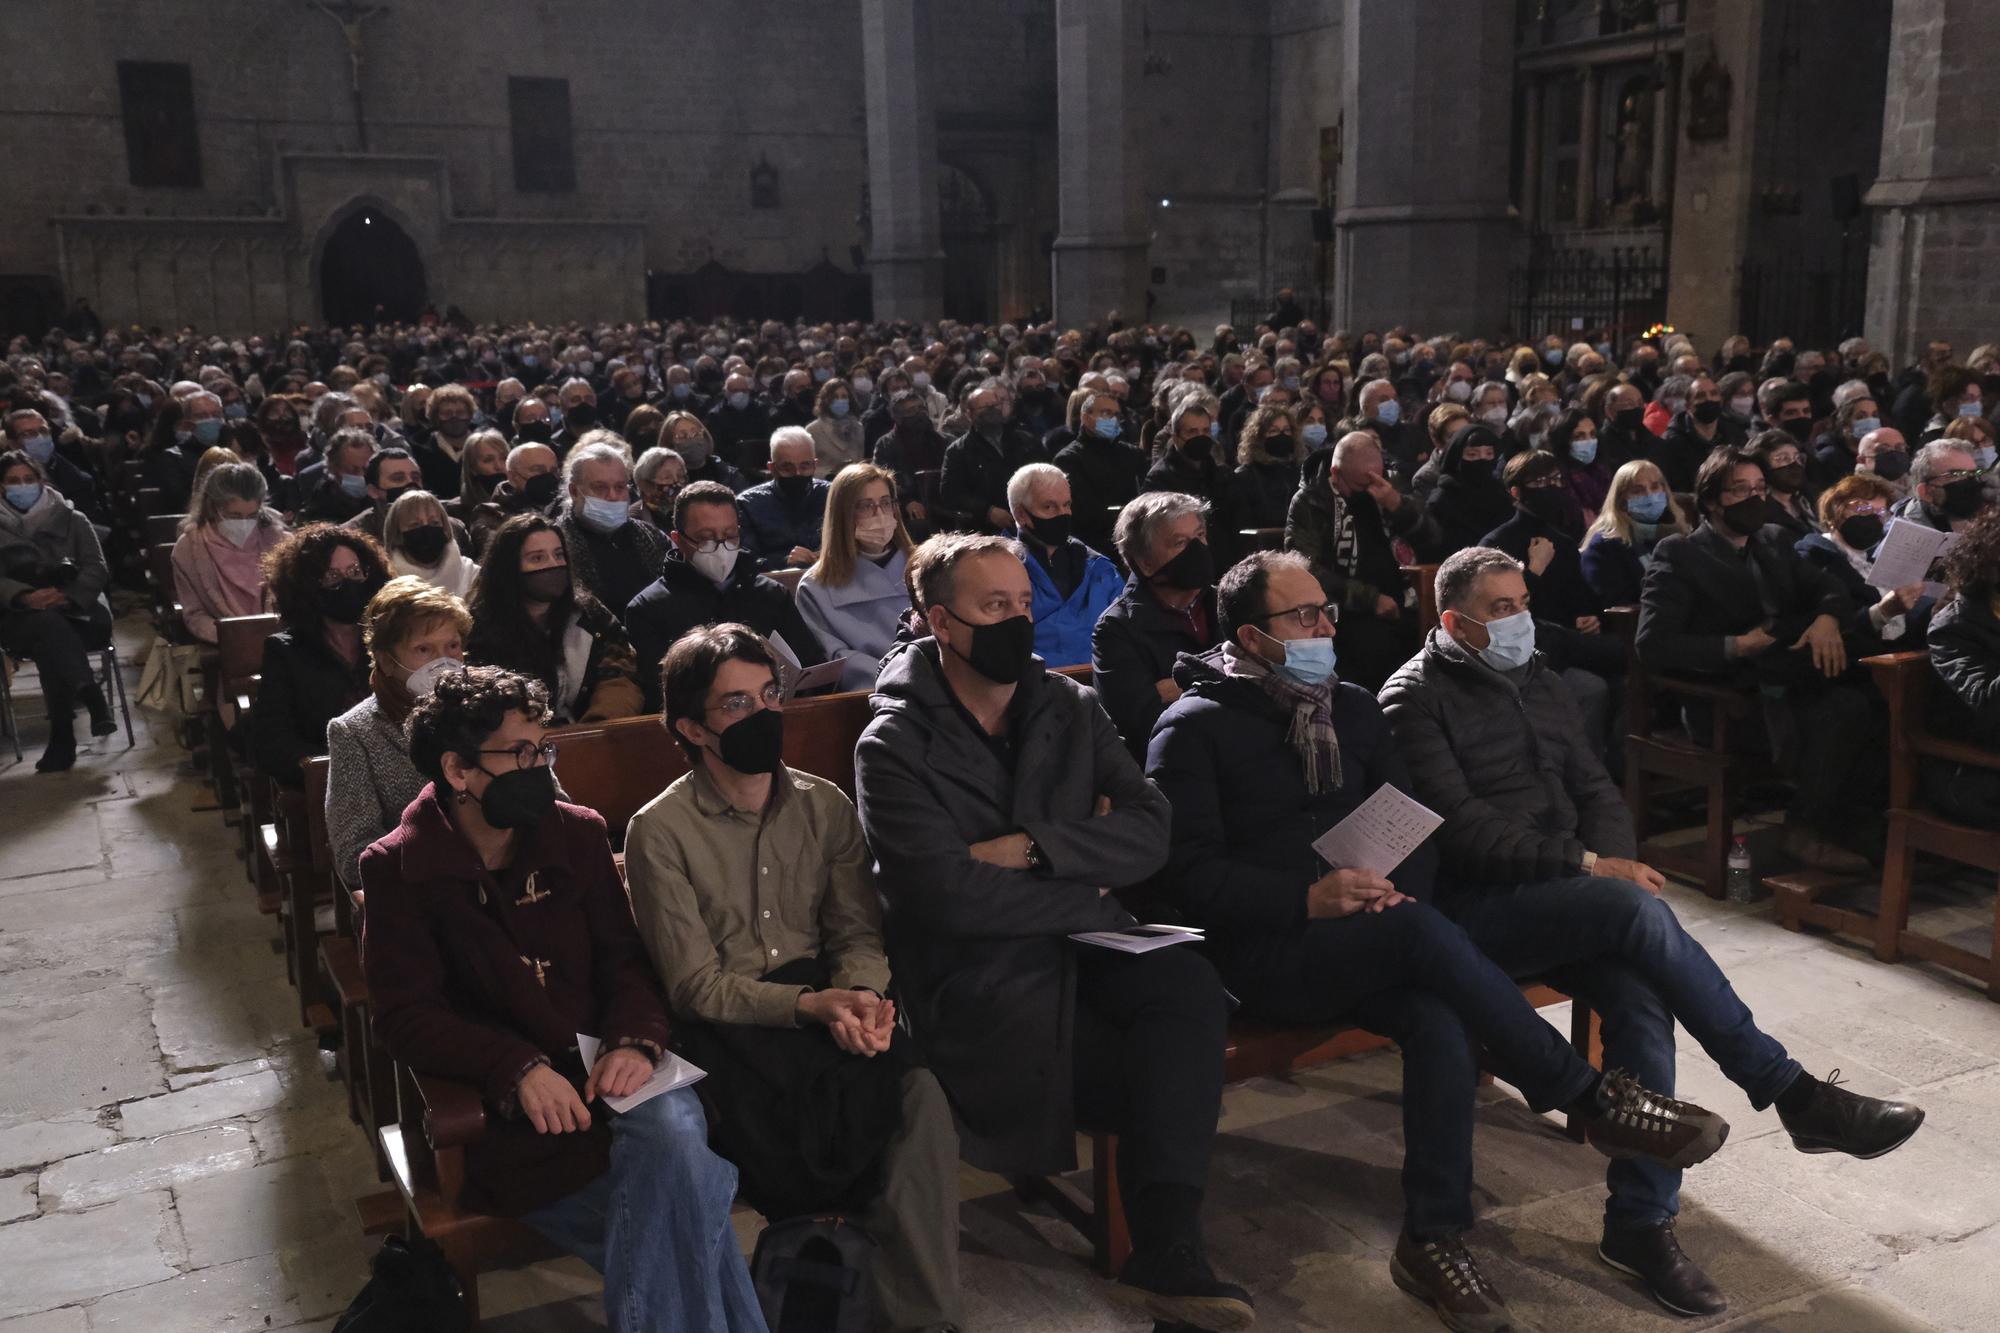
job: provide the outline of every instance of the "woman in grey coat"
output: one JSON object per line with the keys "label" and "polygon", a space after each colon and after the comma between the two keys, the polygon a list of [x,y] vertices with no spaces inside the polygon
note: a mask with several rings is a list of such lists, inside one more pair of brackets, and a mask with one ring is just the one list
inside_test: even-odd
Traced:
{"label": "woman in grey coat", "polygon": [[0,486],[4,486],[4,501],[0,501],[0,647],[12,656],[31,660],[38,669],[49,719],[50,739],[35,768],[42,773],[71,769],[76,755],[73,715],[78,702],[88,707],[93,736],[110,735],[117,729],[108,702],[94,678],[89,653],[110,644],[111,614],[104,595],[110,576],[91,522],[48,484],[44,469],[23,451],[0,453]]}
{"label": "woman in grey coat", "polygon": [[843,661],[842,690],[855,691],[872,689],[883,657],[892,645],[911,602],[903,579],[912,542],[900,518],[893,473],[870,464],[851,464],[834,479],[828,492],[819,560],[804,574],[795,592],[798,611],[830,658]]}

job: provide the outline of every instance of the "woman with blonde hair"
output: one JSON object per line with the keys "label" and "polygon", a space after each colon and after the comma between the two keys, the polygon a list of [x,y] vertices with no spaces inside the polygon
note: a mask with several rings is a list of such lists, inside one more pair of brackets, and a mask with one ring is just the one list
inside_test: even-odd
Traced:
{"label": "woman with blonde hair", "polygon": [[1670,491],[1665,475],[1655,463],[1637,458],[1621,466],[1613,476],[1598,514],[1585,533],[1580,557],[1584,577],[1606,607],[1638,604],[1645,570],[1659,541],[1667,536],[1687,533],[1691,527]]}
{"label": "woman with blonde hair", "polygon": [[417,577],[459,597],[466,597],[480,568],[460,551],[443,506],[431,493],[418,490],[400,495],[390,506],[384,521],[383,542],[393,575]]}
{"label": "woman with blonde hair", "polygon": [[800,579],[796,596],[799,612],[830,657],[843,661],[842,690],[864,690],[873,687],[882,657],[895,642],[899,624],[910,603],[903,575],[913,543],[901,519],[893,473],[872,464],[851,464],[835,477],[828,492],[819,560]]}
{"label": "woman with blonde hair", "polygon": [[446,515],[469,525],[474,511],[492,499],[493,491],[506,477],[506,462],[510,447],[504,435],[499,430],[489,427],[475,431],[464,440],[459,456],[461,477],[458,496],[443,502]]}

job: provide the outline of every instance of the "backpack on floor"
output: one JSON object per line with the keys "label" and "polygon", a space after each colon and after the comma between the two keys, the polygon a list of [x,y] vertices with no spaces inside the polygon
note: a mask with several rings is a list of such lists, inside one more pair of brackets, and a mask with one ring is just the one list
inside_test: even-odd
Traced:
{"label": "backpack on floor", "polygon": [[464,1302],[461,1284],[436,1243],[422,1237],[414,1241],[391,1235],[371,1263],[372,1277],[334,1325],[331,1333],[470,1333],[471,1324]]}
{"label": "backpack on floor", "polygon": [[868,1280],[877,1246],[860,1227],[840,1217],[802,1217],[771,1224],[760,1235],[751,1262],[751,1278],[771,1333],[868,1333],[874,1326],[873,1292]]}

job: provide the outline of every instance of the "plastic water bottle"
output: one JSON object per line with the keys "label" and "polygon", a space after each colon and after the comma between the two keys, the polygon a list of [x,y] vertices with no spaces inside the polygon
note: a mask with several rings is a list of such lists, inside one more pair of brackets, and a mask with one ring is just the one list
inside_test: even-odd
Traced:
{"label": "plastic water bottle", "polygon": [[1757,887],[1750,853],[1745,835],[1735,835],[1726,863],[1725,897],[1731,902],[1751,902],[1757,898]]}

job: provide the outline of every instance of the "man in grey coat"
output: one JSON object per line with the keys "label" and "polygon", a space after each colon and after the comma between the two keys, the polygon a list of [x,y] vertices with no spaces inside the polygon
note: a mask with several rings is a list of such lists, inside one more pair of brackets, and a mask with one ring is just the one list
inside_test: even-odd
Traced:
{"label": "man in grey coat", "polygon": [[[1490,958],[1515,976],[1542,975],[1602,1015],[1606,1065],[1629,1070],[1645,1086],[1672,1096],[1675,1073],[1674,1028],[1677,1019],[1760,1111],[1773,1105],[1797,1149],[1870,1158],[1892,1151],[1916,1132],[1924,1113],[1912,1105],[1863,1097],[1810,1076],[1756,1021],[1705,949],[1688,935],[1659,894],[1665,878],[1638,860],[1630,814],[1577,722],[1578,708],[1559,674],[1537,654],[1521,564],[1493,547],[1469,547],[1444,560],[1435,577],[1441,624],[1379,694],[1419,799],[1445,819],[1439,834],[1445,890],[1436,901]],[[1722,1294],[1678,1245],[1674,1232],[1680,1172],[1654,1161],[1613,1161],[1600,1255],[1608,1265],[1634,1276],[1667,1308],[1682,1315],[1713,1315],[1726,1307]]]}
{"label": "man in grey coat", "polygon": [[1000,537],[955,534],[931,538],[912,555],[908,576],[931,634],[886,657],[856,756],[856,802],[886,902],[885,937],[901,1004],[918,1047],[951,1101],[967,1161],[1005,1176],[1045,1175],[1073,1168],[1077,1126],[1120,1133],[1119,1167],[1135,1245],[1115,1292],[1156,1319],[1208,1329],[1240,1329],[1255,1318],[1247,1293],[1216,1278],[1203,1255],[1199,1212],[1221,1096],[1227,1001],[1212,965],[1181,945],[1134,955],[1070,941],[1069,935],[1132,924],[1110,892],[1138,884],[1161,868],[1168,844],[1169,806],[1140,770],[1092,693],[1033,657],[1032,590],[1018,545]]}

